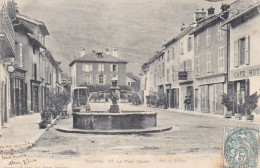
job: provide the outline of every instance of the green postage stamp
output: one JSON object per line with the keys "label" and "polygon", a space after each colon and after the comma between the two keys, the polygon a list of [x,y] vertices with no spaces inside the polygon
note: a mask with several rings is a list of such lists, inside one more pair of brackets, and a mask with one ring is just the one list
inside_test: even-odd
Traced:
{"label": "green postage stamp", "polygon": [[224,148],[223,159],[223,168],[257,168],[258,164],[258,129],[243,128],[233,127],[226,127],[224,131],[224,145],[223,150]]}

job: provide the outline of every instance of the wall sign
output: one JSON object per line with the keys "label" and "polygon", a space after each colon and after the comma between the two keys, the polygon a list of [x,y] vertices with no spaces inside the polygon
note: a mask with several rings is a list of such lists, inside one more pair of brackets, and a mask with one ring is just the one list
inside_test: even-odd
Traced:
{"label": "wall sign", "polygon": [[260,65],[256,65],[258,66],[252,66],[243,68],[235,69],[237,70],[232,70],[229,75],[230,75],[229,77],[231,78],[228,78],[232,81],[244,79],[250,78],[248,77],[260,76]]}
{"label": "wall sign", "polygon": [[179,80],[187,80],[187,72],[185,71],[180,71],[179,73],[178,71],[178,76]]}

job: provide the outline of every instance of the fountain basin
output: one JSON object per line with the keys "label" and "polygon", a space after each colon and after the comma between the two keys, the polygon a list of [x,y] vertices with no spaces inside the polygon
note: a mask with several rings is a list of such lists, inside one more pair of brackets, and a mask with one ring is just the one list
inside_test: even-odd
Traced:
{"label": "fountain basin", "polygon": [[144,129],[154,127],[158,126],[157,125],[157,121],[156,119],[157,113],[151,112],[131,112],[113,113],[97,112],[93,113],[79,112],[74,112],[72,113],[73,117],[73,128],[89,130],[105,130],[124,129]]}

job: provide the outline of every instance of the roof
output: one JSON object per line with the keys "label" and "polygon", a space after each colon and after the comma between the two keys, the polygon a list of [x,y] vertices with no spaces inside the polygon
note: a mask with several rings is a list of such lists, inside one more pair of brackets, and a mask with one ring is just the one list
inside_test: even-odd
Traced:
{"label": "roof", "polygon": [[29,38],[33,44],[42,48],[46,49],[47,48],[32,35],[33,34],[28,33],[27,34]]}
{"label": "roof", "polygon": [[182,31],[177,35],[170,40],[165,44],[162,46],[166,46],[166,47],[171,44],[175,41],[179,39],[187,34],[194,29],[194,26],[190,25]]}
{"label": "roof", "polygon": [[19,19],[26,21],[35,25],[39,26],[41,30],[42,30],[45,35],[49,35],[49,33],[47,28],[44,23],[44,22],[36,20],[37,19],[32,19],[27,16],[21,14],[17,14],[16,16],[18,20]]}
{"label": "roof", "polygon": [[214,21],[215,21],[221,17],[226,14],[228,14],[228,11],[223,11],[225,12],[221,12],[210,16],[205,18],[206,19],[203,19],[198,22],[196,28],[189,34],[193,34],[196,33],[202,29],[203,29],[208,26],[208,25]]}
{"label": "roof", "polygon": [[74,60],[68,65],[71,66],[76,62],[89,62],[106,63],[120,63],[127,64],[128,62],[113,56],[105,54],[102,54],[101,58],[100,56],[99,58],[96,52],[94,53],[85,54],[85,55]]}
{"label": "roof", "polygon": [[158,52],[157,51],[156,55],[155,55],[146,62],[148,64],[152,63],[152,62],[163,54],[164,54],[164,51],[162,50]]}
{"label": "roof", "polygon": [[[230,12],[230,16],[228,20],[225,21],[222,25],[223,27],[226,23],[227,24],[239,18],[255,9],[256,7],[260,6],[260,2],[253,3],[249,3],[245,5],[238,5],[237,3],[241,2],[239,1],[234,2],[231,6]],[[239,8],[238,6],[243,6],[243,8]],[[259,1],[260,1],[260,0],[257,0]],[[246,7],[248,8],[245,8]]]}
{"label": "roof", "polygon": [[130,78],[134,79],[136,81],[140,81],[140,78],[132,73],[133,72],[127,72],[127,74],[126,75]]}

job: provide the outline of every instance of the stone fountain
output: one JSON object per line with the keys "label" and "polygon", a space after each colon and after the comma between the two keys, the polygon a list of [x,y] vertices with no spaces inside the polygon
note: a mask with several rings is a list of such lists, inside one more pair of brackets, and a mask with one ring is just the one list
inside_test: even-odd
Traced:
{"label": "stone fountain", "polygon": [[112,102],[109,110],[105,111],[93,111],[77,112],[73,112],[73,127],[59,128],[55,128],[59,131],[66,132],[81,133],[104,134],[122,134],[143,133],[158,132],[163,131],[170,130],[172,127],[164,128],[157,127],[157,113],[153,112],[139,111],[131,111],[133,110],[125,111],[120,111],[120,109],[117,102],[119,98],[120,94],[120,89],[117,84],[117,79],[112,79],[112,86],[109,90],[109,96]]}

